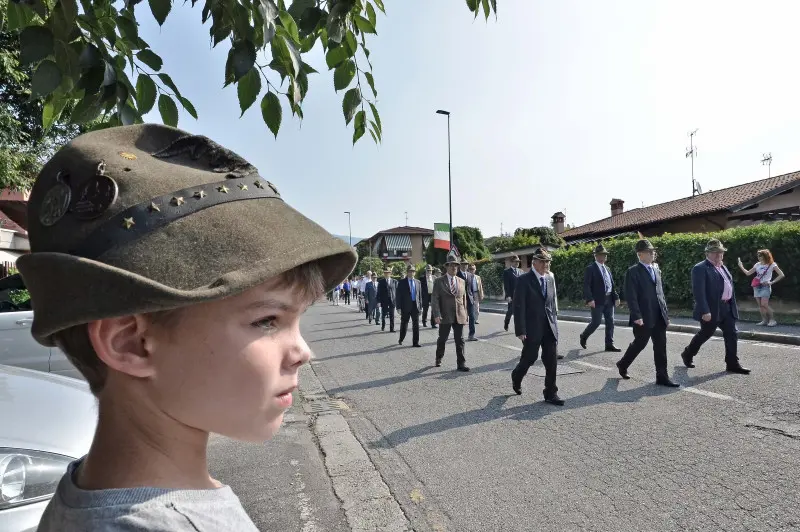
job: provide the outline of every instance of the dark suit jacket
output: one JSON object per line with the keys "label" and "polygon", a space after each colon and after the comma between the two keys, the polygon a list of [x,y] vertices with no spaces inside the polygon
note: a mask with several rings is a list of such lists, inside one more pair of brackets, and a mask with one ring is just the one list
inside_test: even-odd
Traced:
{"label": "dark suit jacket", "polygon": [[[720,309],[724,285],[723,279],[711,262],[705,260],[693,266],[691,274],[693,295],[695,301],[693,313],[693,319],[700,321],[703,314],[711,313],[712,317],[711,322],[716,324],[719,320]],[[738,320],[739,316],[735,293],[732,293],[731,304],[731,309],[733,317]],[[728,269],[723,265],[724,272],[733,287],[732,277]]]}
{"label": "dark suit jacket", "polygon": [[[596,305],[605,304],[605,284],[603,279],[603,275],[597,263],[593,262],[586,268],[584,278],[584,300],[587,302],[594,301]],[[618,300],[619,296],[616,290],[616,286],[610,271],[606,266],[611,283],[611,293],[612,301]]]}
{"label": "dark suit jacket", "polygon": [[513,296],[513,305],[515,332],[515,336],[526,335],[529,341],[540,342],[547,327],[551,330],[556,340],[558,340],[557,312],[558,313],[556,284],[554,278],[551,274],[546,274],[547,282],[547,298],[542,295],[541,286],[535,271],[531,271],[521,275],[517,280],[516,289]]}
{"label": "dark suit jacket", "polygon": [[503,278],[505,297],[513,297],[517,282],[520,275],[522,275],[522,270],[518,268],[510,267],[503,271]]}
{"label": "dark suit jacket", "polygon": [[[423,277],[420,281],[422,293],[422,301],[423,305],[429,305],[431,300],[431,294],[428,290],[427,282],[427,278]],[[434,284],[436,279],[433,277]]]}
{"label": "dark suit jacket", "polygon": [[629,325],[632,326],[635,320],[642,319],[645,328],[653,328],[656,324],[660,314],[665,323],[668,323],[668,310],[664,295],[660,270],[655,267],[656,280],[655,284],[646,268],[641,262],[629,267],[626,274],[625,289],[626,300],[630,311]]}
{"label": "dark suit jacket", "polygon": [[466,282],[466,287],[467,301],[469,306],[474,305],[474,300],[475,294],[473,290],[474,274],[467,272],[463,272],[459,270],[457,276]]}
{"label": "dark suit jacket", "polygon": [[378,302],[377,297],[377,289],[375,285],[370,281],[366,286],[364,295],[368,310],[373,311],[376,307]]}
{"label": "dark suit jacket", "polygon": [[378,302],[382,305],[395,305],[397,281],[393,279],[388,279],[382,278],[378,280],[377,297]]}
{"label": "dark suit jacket", "polygon": [[411,293],[408,279],[404,279],[397,282],[396,297],[396,304],[398,309],[403,313],[410,313],[415,306],[420,313],[422,309],[422,295],[421,282],[416,279],[412,279],[415,284],[416,298],[415,302],[411,300]]}

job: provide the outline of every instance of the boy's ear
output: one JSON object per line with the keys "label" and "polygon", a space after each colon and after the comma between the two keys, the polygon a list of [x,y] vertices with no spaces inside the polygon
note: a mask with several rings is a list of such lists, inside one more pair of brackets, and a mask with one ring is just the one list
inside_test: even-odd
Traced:
{"label": "boy's ear", "polygon": [[150,319],[142,315],[128,316],[102,319],[91,322],[87,325],[88,335],[94,349],[99,359],[109,368],[121,373],[140,378],[153,376],[155,372],[152,358],[149,353],[145,334],[151,325]]}

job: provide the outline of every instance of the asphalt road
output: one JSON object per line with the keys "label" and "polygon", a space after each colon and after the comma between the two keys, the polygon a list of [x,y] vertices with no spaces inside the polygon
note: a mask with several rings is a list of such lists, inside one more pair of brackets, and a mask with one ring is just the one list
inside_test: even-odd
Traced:
{"label": "asphalt road", "polygon": [[[511,392],[510,373],[519,355],[520,342],[502,329],[502,316],[482,313],[478,330],[479,341],[466,344],[469,374],[457,373],[453,344],[449,343],[442,368],[433,367],[436,330],[422,330],[422,349],[397,346],[397,336],[370,326],[354,308],[320,303],[309,310],[302,329],[316,355],[312,367],[327,392],[349,405],[345,418],[416,530],[489,531],[571,530],[602,531],[748,530],[769,532],[800,529],[800,369],[800,350],[792,346],[740,342],[741,363],[754,371],[749,377],[724,373],[723,342],[712,338],[696,358],[697,369],[683,368],[679,355],[690,335],[671,332],[668,337],[670,372],[684,386],[676,391],[655,386],[652,352],[648,346],[630,369],[632,380],[621,381],[613,364],[620,355],[603,352],[602,328],[589,340],[589,350],[580,350],[577,337],[585,324],[561,322],[559,393],[567,404],[560,408],[542,402],[543,369],[538,361],[524,381],[522,397]],[[617,327],[616,343],[624,349],[633,337],[629,329]],[[258,501],[246,494],[251,515]]]}

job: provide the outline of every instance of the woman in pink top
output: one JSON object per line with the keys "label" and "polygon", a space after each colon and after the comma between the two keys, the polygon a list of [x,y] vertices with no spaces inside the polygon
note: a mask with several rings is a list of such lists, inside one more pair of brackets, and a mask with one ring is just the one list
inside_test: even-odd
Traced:
{"label": "woman in pink top", "polygon": [[[763,320],[757,325],[765,325],[773,328],[777,323],[774,317],[773,311],[769,305],[769,301],[771,296],[772,285],[782,280],[786,276],[774,261],[770,251],[767,249],[762,249],[757,252],[758,262],[748,271],[744,266],[740,257],[738,260],[738,266],[743,273],[748,276],[756,274],[751,283],[754,293],[754,297],[759,306],[759,310]],[[773,272],[778,274],[773,280]]]}

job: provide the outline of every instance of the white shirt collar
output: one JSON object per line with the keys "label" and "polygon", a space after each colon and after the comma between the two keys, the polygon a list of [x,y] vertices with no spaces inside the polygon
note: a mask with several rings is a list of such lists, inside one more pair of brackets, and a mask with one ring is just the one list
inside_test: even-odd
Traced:
{"label": "white shirt collar", "polygon": [[546,279],[547,274],[543,275],[539,274],[539,272],[532,268],[531,271],[535,274],[537,278],[537,283],[538,281],[541,285],[541,279],[544,278]]}
{"label": "white shirt collar", "polygon": [[605,264],[602,264],[597,261],[594,262],[602,269],[604,266],[605,268]]}

